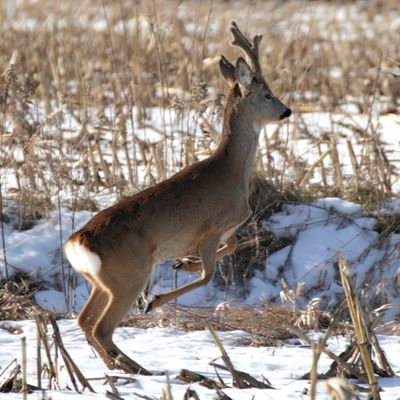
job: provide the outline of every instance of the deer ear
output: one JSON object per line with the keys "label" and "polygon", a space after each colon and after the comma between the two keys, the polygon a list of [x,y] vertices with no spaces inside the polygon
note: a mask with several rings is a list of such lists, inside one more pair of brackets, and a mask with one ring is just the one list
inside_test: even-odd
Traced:
{"label": "deer ear", "polygon": [[227,59],[222,55],[221,56],[219,63],[219,67],[222,75],[225,81],[230,85],[234,83],[235,79],[235,68],[233,64]]}
{"label": "deer ear", "polygon": [[245,60],[241,57],[239,57],[236,63],[235,71],[235,75],[236,79],[240,85],[241,86],[247,89],[249,89],[251,84],[253,80],[254,75],[250,67]]}

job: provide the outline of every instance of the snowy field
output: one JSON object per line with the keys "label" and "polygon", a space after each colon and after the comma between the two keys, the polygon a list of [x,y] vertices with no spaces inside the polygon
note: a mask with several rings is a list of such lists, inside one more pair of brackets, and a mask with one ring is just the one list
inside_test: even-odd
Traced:
{"label": "snowy field", "polygon": [[[160,399],[168,378],[171,385],[171,392],[175,400],[182,399],[189,387],[196,392],[201,400],[217,399],[217,392],[196,384],[188,385],[175,378],[183,368],[196,372],[218,381],[218,377],[213,367],[208,364],[213,361],[221,364],[220,353],[208,331],[196,331],[185,333],[173,329],[157,328],[148,329],[122,328],[117,329],[115,338],[121,349],[152,372],[163,372],[167,375],[135,376],[135,383],[123,378],[133,377],[119,372],[107,370],[102,361],[93,353],[74,320],[60,320],[59,325],[65,347],[95,390],[95,394],[85,390],[83,396],[79,396],[73,391],[66,389],[66,386],[72,387],[65,369],[60,361],[60,377],[59,390],[47,390],[48,399],[74,399],[78,398],[99,399],[105,398],[106,391],[111,391],[110,385],[104,383],[105,375],[120,377],[115,385],[121,398],[133,398]],[[239,331],[218,333],[236,369],[249,373],[258,380],[268,379],[275,389],[242,389],[232,388],[232,378],[228,373],[218,370],[219,375],[228,387],[221,391],[232,399],[239,400],[253,400],[308,399],[309,395],[304,394],[309,388],[309,381],[299,379],[310,370],[312,359],[311,348],[296,341],[277,347],[257,347],[241,346],[240,339],[247,334]],[[23,322],[1,322],[0,327],[0,364],[3,368],[14,359],[21,360],[21,349],[20,338],[25,336],[27,341],[28,377],[27,383],[36,385],[36,326],[31,320]],[[400,373],[400,337],[379,336],[380,343],[385,351],[395,372]],[[393,378],[380,378],[379,383],[383,390],[381,394],[381,400],[397,400],[400,395],[400,377]],[[346,339],[340,336],[329,340],[329,349],[337,354],[345,349]],[[320,380],[317,387],[317,400],[329,399],[326,390],[326,381]],[[332,361],[322,354],[318,367],[319,372],[326,372]],[[11,399],[21,399],[21,394],[0,394],[0,398]],[[29,399],[42,399],[42,392],[36,392],[29,395]],[[13,334],[3,327],[18,328],[18,334]],[[46,387],[47,382],[43,379],[42,386]],[[365,393],[361,398],[366,399]]]}

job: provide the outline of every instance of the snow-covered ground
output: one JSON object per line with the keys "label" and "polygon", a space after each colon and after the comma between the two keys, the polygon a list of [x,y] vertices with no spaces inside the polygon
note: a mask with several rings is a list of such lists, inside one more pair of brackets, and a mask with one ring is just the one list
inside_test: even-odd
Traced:
{"label": "snow-covered ground", "polygon": [[[272,231],[276,236],[289,238],[292,243],[268,256],[264,270],[258,270],[249,282],[247,298],[235,298],[235,291],[222,291],[212,282],[207,285],[179,298],[179,304],[203,306],[214,306],[224,301],[258,306],[266,300],[280,303],[281,279],[284,278],[290,288],[300,294],[293,305],[303,307],[313,298],[322,298],[322,308],[334,308],[344,297],[339,281],[337,262],[339,254],[343,254],[348,261],[355,285],[370,302],[372,307],[378,307],[384,304],[391,304],[392,308],[387,311],[386,320],[400,314],[400,300],[398,296],[398,279],[400,268],[400,234],[392,234],[384,240],[375,229],[376,220],[373,216],[365,214],[360,206],[337,198],[325,198],[306,205],[286,205],[281,212],[275,214],[263,222],[264,231]],[[81,276],[77,275],[77,286],[68,285],[73,272],[63,258],[65,268],[61,268],[62,244],[73,230],[79,228],[92,216],[88,211],[73,214],[64,208],[60,213],[53,211],[50,219],[42,220],[30,230],[22,231],[13,228],[12,222],[5,225],[5,234],[9,275],[23,270],[44,283],[34,296],[41,306],[49,310],[66,311],[65,299],[69,298],[68,311],[79,312],[88,297],[88,286]],[[151,294],[169,290],[176,284],[174,272],[167,263],[155,269],[152,279]],[[393,198],[381,212],[399,213],[400,201]],[[195,274],[179,272],[176,280],[179,286],[195,278]]]}
{"label": "snow-covered ground", "polygon": [[[115,339],[123,351],[147,368],[154,372],[164,372],[168,375],[173,399],[182,399],[188,387],[197,392],[201,400],[216,399],[216,390],[208,389],[197,384],[188,385],[176,379],[181,369],[188,369],[218,381],[218,377],[213,367],[208,364],[215,360],[221,365],[220,353],[208,331],[181,332],[173,329],[159,328],[146,329],[120,328],[116,331]],[[230,387],[221,391],[235,400],[257,400],[306,399],[310,396],[303,394],[304,389],[309,389],[309,381],[299,379],[310,370],[312,359],[312,351],[310,347],[294,342],[277,347],[252,347],[240,345],[240,340],[246,333],[239,331],[218,333],[236,369],[247,372],[259,380],[267,378],[275,389],[239,389]],[[151,399],[160,399],[167,382],[167,375],[157,375],[148,377],[138,376],[136,382],[126,383],[123,378],[130,376],[117,371],[112,372],[106,369],[102,361],[93,352],[85,340],[74,320],[60,320],[59,325],[65,347],[83,373],[95,390],[96,394],[89,393],[86,389],[83,397],[70,390],[66,389],[66,385],[72,388],[67,372],[60,361],[60,390],[52,390],[47,393],[52,399],[85,398],[104,398],[106,390],[111,391],[111,387],[102,380],[97,380],[92,378],[104,378],[106,374],[122,377],[116,384],[120,396],[124,398],[137,398],[141,395]],[[21,338],[25,335],[27,342],[28,384],[36,385],[36,326],[31,320],[22,322],[1,322],[0,327],[0,364],[3,368],[16,358],[20,363],[21,357]],[[380,343],[385,351],[395,372],[400,371],[400,337],[379,336]],[[393,378],[380,378],[379,383],[383,389],[381,396],[382,400],[394,400],[400,397],[400,377]],[[330,340],[328,348],[336,353],[344,350],[347,340],[341,336]],[[329,399],[326,391],[326,382],[322,380],[318,382],[317,400]],[[318,367],[319,372],[326,372],[332,361],[322,354]],[[232,385],[232,380],[229,374],[219,370],[218,373],[228,387]],[[21,394],[0,394],[0,398],[21,399]],[[37,392],[28,396],[29,399],[42,399],[42,392]],[[20,328],[18,334],[11,334],[4,326]],[[45,379],[41,386],[46,387]]]}

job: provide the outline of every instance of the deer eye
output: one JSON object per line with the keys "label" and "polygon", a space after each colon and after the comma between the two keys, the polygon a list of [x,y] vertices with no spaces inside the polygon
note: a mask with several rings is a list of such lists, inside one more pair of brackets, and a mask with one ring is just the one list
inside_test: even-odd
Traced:
{"label": "deer eye", "polygon": [[266,95],[265,93],[265,97],[268,101],[269,100],[272,98],[272,95],[268,93]]}

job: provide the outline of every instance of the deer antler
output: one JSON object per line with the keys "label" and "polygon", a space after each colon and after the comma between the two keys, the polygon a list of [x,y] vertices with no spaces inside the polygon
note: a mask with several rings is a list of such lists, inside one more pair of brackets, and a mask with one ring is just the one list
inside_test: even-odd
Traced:
{"label": "deer antler", "polygon": [[262,76],[262,71],[261,66],[259,60],[259,45],[262,39],[262,35],[258,35],[254,36],[252,43],[247,39],[239,29],[235,21],[232,21],[230,29],[233,37],[231,44],[237,46],[242,49],[245,54],[249,60],[254,70],[255,76],[261,78]]}

